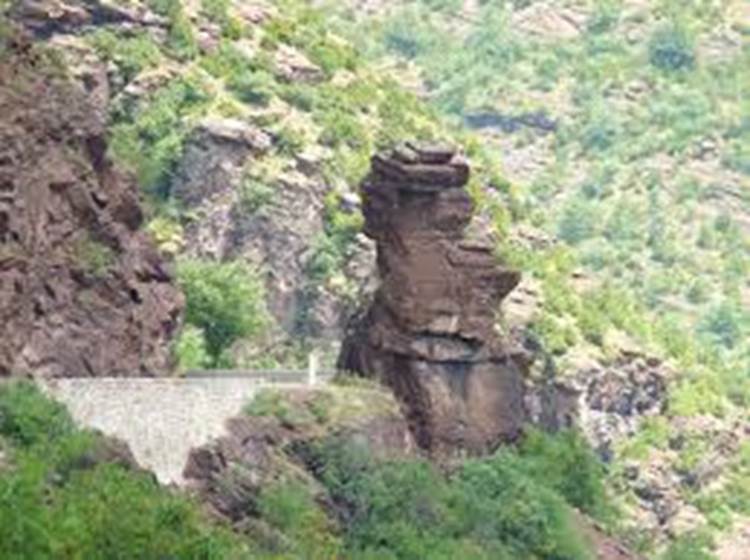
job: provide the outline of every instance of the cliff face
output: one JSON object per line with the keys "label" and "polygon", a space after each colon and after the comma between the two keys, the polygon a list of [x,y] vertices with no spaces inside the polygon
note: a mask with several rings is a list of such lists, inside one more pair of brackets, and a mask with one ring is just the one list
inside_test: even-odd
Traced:
{"label": "cliff face", "polygon": [[149,240],[138,231],[142,218],[135,184],[116,170],[106,158],[105,128],[99,112],[92,109],[84,90],[61,75],[62,71],[42,51],[18,39],[0,63],[0,377],[18,373],[41,376],[100,375],[155,375],[169,369],[168,344],[178,324],[183,303],[160,256]]}
{"label": "cliff face", "polygon": [[381,284],[369,309],[351,330],[338,361],[341,368],[377,378],[391,386],[403,404],[419,446],[439,456],[461,450],[481,453],[517,436],[524,418],[522,373],[526,365],[524,354],[498,336],[494,328],[500,303],[519,283],[520,274],[499,265],[490,246],[466,239],[463,233],[472,216],[472,200],[464,187],[470,174],[467,162],[450,148],[409,145],[372,158],[372,171],[362,186],[365,233],[376,241]]}

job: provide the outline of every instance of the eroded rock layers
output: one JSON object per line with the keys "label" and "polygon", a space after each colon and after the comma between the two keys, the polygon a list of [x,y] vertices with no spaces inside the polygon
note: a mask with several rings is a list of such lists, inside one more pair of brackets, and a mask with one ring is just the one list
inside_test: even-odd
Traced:
{"label": "eroded rock layers", "polygon": [[381,284],[364,316],[355,320],[343,346],[338,366],[355,373],[379,379],[391,387],[401,401],[418,444],[437,457],[462,452],[481,453],[517,436],[523,421],[523,371],[527,364],[524,353],[498,335],[495,328],[500,302],[517,286],[521,275],[499,264],[491,245],[466,238],[465,231],[473,212],[472,200],[465,188],[470,172],[467,162],[451,148],[408,144],[373,158],[371,172],[362,185],[365,234],[376,241]]}
{"label": "eroded rock layers", "polygon": [[93,111],[82,88],[69,81],[42,50],[17,39],[0,62],[0,375],[23,374],[52,377],[80,375],[153,375],[166,372],[169,365],[168,343],[178,325],[183,302],[153,244],[138,230],[142,220],[136,185],[112,166],[106,155],[105,128],[98,111]]}

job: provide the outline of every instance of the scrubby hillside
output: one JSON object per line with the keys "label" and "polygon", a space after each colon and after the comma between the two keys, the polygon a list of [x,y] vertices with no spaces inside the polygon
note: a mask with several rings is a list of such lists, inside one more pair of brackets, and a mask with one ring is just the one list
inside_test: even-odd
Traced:
{"label": "scrubby hillside", "polygon": [[0,554],[7,560],[34,558],[193,558],[197,559],[404,558],[536,559],[585,560],[596,557],[608,560],[633,559],[572,510],[572,505],[597,516],[606,516],[600,467],[580,439],[569,433],[552,438],[535,433],[517,453],[507,449],[489,458],[467,462],[448,478],[414,455],[406,426],[391,395],[371,386],[341,386],[310,392],[261,394],[232,425],[227,437],[204,449],[196,450],[188,474],[202,484],[197,497],[211,507],[212,517],[199,502],[159,486],[149,474],[139,471],[125,445],[93,433],[77,430],[63,408],[43,397],[30,383],[0,385]]}
{"label": "scrubby hillside", "polygon": [[[372,292],[374,250],[363,235],[357,188],[376,150],[402,139],[449,139],[461,144],[474,165],[470,189],[478,208],[476,226],[496,236],[498,253],[525,272],[521,285],[509,296],[497,328],[522,340],[536,359],[526,406],[533,420],[545,426],[578,425],[607,465],[610,490],[620,498],[623,521],[616,525],[631,545],[670,559],[706,558],[712,548],[728,559],[745,547],[750,498],[747,407],[750,402],[748,250],[749,13],[744,2],[596,1],[389,1],[333,2],[203,0],[59,1],[20,0],[10,7],[10,16],[61,56],[101,114],[108,116],[111,156],[138,177],[148,208],[146,229],[177,262],[177,276],[187,297],[186,325],[173,348],[181,368],[296,364],[315,348],[332,360],[349,314]],[[448,552],[477,544],[453,525],[457,492],[477,490],[460,474],[446,482],[421,463],[415,481],[446,490],[427,505],[428,517],[457,538],[443,542]],[[354,520],[333,544],[341,550],[365,550],[384,528]],[[421,555],[406,536],[390,549],[398,559]],[[507,468],[503,452],[498,463],[467,464],[491,477]],[[403,503],[375,494],[362,497],[401,512]],[[421,509],[394,534],[424,523]],[[491,544],[510,555],[518,551],[498,537]],[[381,487],[392,480],[378,473],[367,479]],[[479,499],[488,509],[473,519],[503,516]]]}
{"label": "scrubby hillside", "polygon": [[[590,394],[593,379],[602,387],[619,377],[621,397],[606,405],[587,397],[591,414],[610,413],[608,425],[593,424],[601,433],[593,435],[634,493],[639,527],[651,526],[657,534],[678,534],[708,526],[722,545],[747,528],[746,509],[729,496],[746,496],[747,480],[741,457],[747,448],[748,362],[750,189],[749,169],[750,13],[745,2],[612,1],[358,2],[326,7],[341,14],[338,30],[427,99],[445,117],[477,131],[501,165],[519,243],[505,250],[538,281],[539,307],[531,326],[552,358],[559,379],[574,393]],[[637,347],[670,361],[656,385],[649,385],[649,366],[625,355]],[[651,415],[631,441],[623,443],[621,417]],[[668,394],[658,397],[663,382]],[[602,364],[613,373],[602,376]]]}
{"label": "scrubby hillside", "polygon": [[372,248],[358,233],[361,222],[354,193],[376,148],[402,138],[439,137],[441,126],[429,109],[385,74],[364,63],[348,43],[328,32],[323,14],[296,3],[158,0],[125,4],[67,1],[63,8],[52,2],[17,2],[10,15],[63,54],[77,76],[97,75],[105,80],[88,80],[92,96],[110,116],[110,152],[116,161],[135,173],[148,201],[150,221],[147,227],[165,251],[181,256],[178,272],[188,296],[187,329],[177,348],[184,367],[293,363],[314,346],[335,359],[335,345],[363,287],[372,276]]}

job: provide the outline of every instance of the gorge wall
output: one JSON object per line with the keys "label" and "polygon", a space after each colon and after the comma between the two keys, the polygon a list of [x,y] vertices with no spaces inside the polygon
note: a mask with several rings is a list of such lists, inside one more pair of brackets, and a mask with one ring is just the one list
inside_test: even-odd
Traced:
{"label": "gorge wall", "polygon": [[135,183],[118,171],[106,157],[105,124],[100,111],[93,108],[84,89],[68,77],[42,47],[33,46],[20,36],[12,41],[0,64],[0,375],[25,374],[45,377],[155,375],[170,369],[168,344],[179,325],[183,301],[161,256],[139,227],[143,218]]}
{"label": "gorge wall", "polygon": [[473,203],[465,187],[469,177],[469,164],[451,148],[409,144],[373,157],[371,172],[362,185],[365,234],[376,241],[380,286],[368,311],[355,322],[343,346],[338,366],[365,376],[376,377],[391,387],[402,402],[418,445],[438,456],[459,450],[481,453],[518,436],[523,420],[523,372],[527,365],[526,353],[497,334],[495,326],[500,303],[520,281],[519,273],[499,265],[491,245],[467,238],[464,232],[472,217]]}

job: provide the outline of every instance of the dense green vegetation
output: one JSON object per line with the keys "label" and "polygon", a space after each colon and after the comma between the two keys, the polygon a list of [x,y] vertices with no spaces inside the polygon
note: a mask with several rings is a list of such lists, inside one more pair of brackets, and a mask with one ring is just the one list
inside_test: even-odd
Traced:
{"label": "dense green vegetation", "polygon": [[248,557],[248,548],[227,531],[211,524],[191,502],[159,487],[152,477],[129,470],[106,455],[106,447],[96,434],[76,430],[65,409],[43,397],[31,384],[17,383],[0,387],[0,469],[0,557],[10,560],[54,558],[58,559],[169,558],[222,559]]}
{"label": "dense green vegetation", "polygon": [[589,558],[587,549],[572,521],[569,509],[562,497],[525,470],[526,461],[511,452],[502,452],[492,458],[468,462],[451,478],[445,479],[427,462],[398,462],[375,466],[369,463],[367,454],[355,448],[336,448],[334,443],[321,449],[323,482],[335,500],[344,504],[346,556],[356,558],[533,558]]}
{"label": "dense green vegetation", "polygon": [[[448,478],[427,462],[414,460],[380,462],[373,459],[365,442],[356,444],[335,438],[321,439],[309,452],[317,466],[314,473],[337,507],[324,511],[312,487],[292,477],[265,488],[257,504],[258,521],[285,537],[266,542],[252,531],[248,537],[235,536],[209,522],[190,501],[159,487],[152,478],[118,463],[98,435],[77,430],[63,407],[46,399],[29,382],[0,386],[0,548],[1,557],[11,560],[25,558],[378,558],[409,559],[426,558],[515,558],[573,560],[592,558],[571,514],[570,504],[597,516],[607,509],[602,486],[603,474],[597,460],[576,435],[567,432],[555,437],[533,433],[517,451],[506,449],[486,459],[468,461]],[[265,405],[254,405],[255,414],[275,413]]]}
{"label": "dense green vegetation", "polygon": [[265,304],[264,287],[257,273],[242,262],[217,263],[208,261],[185,259],[178,262],[177,273],[178,282],[184,291],[187,303],[185,319],[188,326],[177,343],[177,354],[182,368],[217,366],[232,362],[226,353],[237,340],[255,338],[263,332],[270,320]]}

